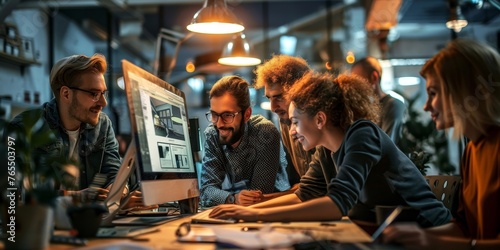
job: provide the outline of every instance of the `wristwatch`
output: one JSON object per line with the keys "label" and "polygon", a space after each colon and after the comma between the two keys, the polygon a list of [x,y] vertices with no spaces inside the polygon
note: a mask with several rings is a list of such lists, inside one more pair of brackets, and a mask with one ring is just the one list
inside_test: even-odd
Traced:
{"label": "wristwatch", "polygon": [[235,198],[234,194],[230,194],[227,198],[226,200],[228,204],[235,204]]}

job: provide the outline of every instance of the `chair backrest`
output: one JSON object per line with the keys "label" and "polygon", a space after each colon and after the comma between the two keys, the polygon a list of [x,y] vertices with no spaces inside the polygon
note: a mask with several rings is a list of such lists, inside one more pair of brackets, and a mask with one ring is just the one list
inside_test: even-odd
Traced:
{"label": "chair backrest", "polygon": [[453,212],[454,199],[457,197],[458,190],[460,185],[461,177],[457,175],[436,175],[434,176],[425,176],[426,179],[432,191],[436,196],[438,200],[442,201],[449,210]]}

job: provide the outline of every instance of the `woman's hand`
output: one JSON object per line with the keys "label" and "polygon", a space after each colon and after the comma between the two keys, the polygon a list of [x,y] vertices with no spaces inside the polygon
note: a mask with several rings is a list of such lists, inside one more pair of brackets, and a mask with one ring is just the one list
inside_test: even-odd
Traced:
{"label": "woman's hand", "polygon": [[433,238],[429,237],[423,229],[419,227],[417,223],[397,223],[386,228],[383,233],[383,243],[398,243],[404,245],[405,248],[412,249],[430,249],[430,247],[434,245],[430,242]]}
{"label": "woman's hand", "polygon": [[259,219],[259,210],[251,208],[235,205],[220,205],[215,207],[209,215],[209,217],[213,218],[222,219],[230,219],[243,220],[247,222],[258,221]]}

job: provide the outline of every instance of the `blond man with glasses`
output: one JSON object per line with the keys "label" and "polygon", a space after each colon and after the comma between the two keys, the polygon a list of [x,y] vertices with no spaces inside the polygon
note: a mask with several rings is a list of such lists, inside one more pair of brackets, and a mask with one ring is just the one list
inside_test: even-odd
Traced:
{"label": "blond man with glasses", "polygon": [[250,105],[249,84],[243,78],[236,76],[228,76],[222,78],[214,84],[209,94],[210,104],[210,110],[206,113],[206,117],[210,124],[205,131],[204,154],[201,173],[201,197],[202,205],[208,207],[226,203],[230,204],[249,205],[261,202],[264,194],[286,190],[290,188],[286,172],[286,161],[284,151],[281,144],[279,132],[272,122],[260,115],[252,115],[252,109]]}
{"label": "blond man with glasses", "polygon": [[107,189],[113,181],[121,162],[117,143],[111,121],[106,114],[100,111],[108,104],[107,93],[108,93],[104,75],[107,69],[107,63],[104,55],[96,54],[90,57],[83,55],[74,55],[60,59],[53,67],[50,74],[50,85],[55,98],[44,104],[41,108],[24,112],[14,118],[11,124],[23,128],[23,117],[30,117],[41,114],[40,118],[45,123],[44,127],[53,131],[56,139],[44,147],[35,149],[33,153],[43,155],[51,154],[67,156],[72,161],[78,163],[80,173],[75,183],[79,190],[85,190],[92,184],[95,176],[99,174],[106,177],[104,181],[99,181],[99,198],[104,199],[107,194]]}

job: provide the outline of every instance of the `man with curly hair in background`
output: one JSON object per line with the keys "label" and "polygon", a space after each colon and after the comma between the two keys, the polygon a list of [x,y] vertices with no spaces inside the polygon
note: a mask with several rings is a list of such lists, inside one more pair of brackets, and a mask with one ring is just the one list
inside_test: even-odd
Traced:
{"label": "man with curly hair in background", "polygon": [[[256,68],[255,72],[256,76],[254,87],[256,89],[265,88],[265,95],[269,100],[271,104],[271,111],[278,115],[280,123],[279,125],[283,144],[286,150],[288,163],[287,172],[289,181],[292,188],[286,193],[291,193],[297,189],[301,178],[309,168],[309,163],[323,165],[324,164],[333,164],[328,150],[319,150],[318,154],[313,163],[311,163],[315,149],[307,151],[303,150],[297,139],[294,131],[290,132],[290,121],[288,113],[289,103],[284,97],[290,87],[306,73],[313,71],[303,58],[284,55],[274,55],[271,59]],[[283,194],[276,193],[265,196],[269,199]]]}

